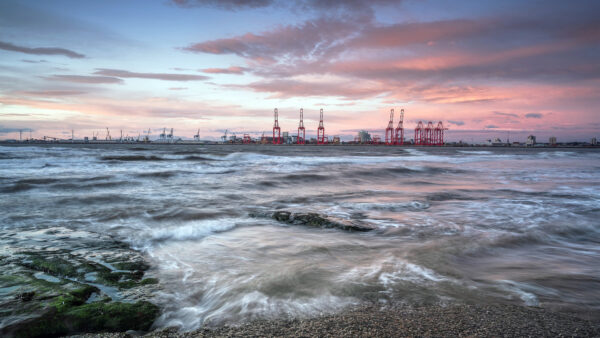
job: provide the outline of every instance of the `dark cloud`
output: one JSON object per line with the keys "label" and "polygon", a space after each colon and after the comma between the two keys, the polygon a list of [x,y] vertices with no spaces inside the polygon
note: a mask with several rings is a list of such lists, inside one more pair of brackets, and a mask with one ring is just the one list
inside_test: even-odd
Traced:
{"label": "dark cloud", "polygon": [[494,125],[488,125],[484,127],[487,129],[495,129],[499,128],[498,126]]}
{"label": "dark cloud", "polygon": [[230,66],[232,67],[224,68],[210,68],[202,69],[201,71],[206,73],[215,74],[236,74],[241,75],[248,71],[248,68],[236,66]]}
{"label": "dark cloud", "polygon": [[273,6],[282,7],[286,7],[293,10],[310,11],[330,11],[334,10],[355,11],[361,11],[370,10],[373,5],[396,5],[402,2],[398,0],[372,0],[368,1],[360,0],[271,0],[170,0],[175,4],[182,7],[211,7],[235,11],[240,10],[263,8]]}
{"label": "dark cloud", "polygon": [[508,117],[512,117],[516,118],[520,117],[516,114],[512,113],[507,113],[495,111],[494,110],[493,114],[496,115]]}
{"label": "dark cloud", "polygon": [[27,47],[19,46],[9,43],[0,41],[0,49],[10,51],[19,52],[27,54],[38,55],[61,55],[66,56],[70,58],[84,58],[85,55],[77,53],[73,51],[67,49],[55,47],[45,47],[31,48]]}
{"label": "dark cloud", "polygon": [[45,63],[48,61],[44,60],[32,60],[22,59],[21,62],[28,63]]}
{"label": "dark cloud", "polygon": [[0,134],[14,133],[17,132],[17,133],[21,131],[24,132],[33,132],[36,130],[29,128],[16,128],[4,127],[0,126]]}
{"label": "dark cloud", "polygon": [[172,0],[172,2],[179,6],[184,7],[213,7],[225,9],[230,10],[236,10],[258,8],[266,7],[272,5],[274,2],[274,0]]}
{"label": "dark cloud", "polygon": [[456,126],[461,126],[465,124],[465,122],[464,121],[454,120],[448,120],[447,122],[451,124],[458,125]]}
{"label": "dark cloud", "polygon": [[121,83],[124,81],[116,77],[104,76],[92,76],[70,75],[54,75],[49,77],[46,77],[46,79],[60,81],[77,83],[90,84],[108,84]]}
{"label": "dark cloud", "polygon": [[93,74],[111,77],[124,78],[133,78],[152,79],[170,81],[196,81],[209,79],[210,78],[205,76],[199,75],[183,74],[163,73],[144,73],[132,72],[124,70],[112,69],[97,69]]}
{"label": "dark cloud", "polygon": [[543,117],[543,115],[539,113],[529,113],[524,115],[526,116],[524,117],[528,118],[532,118],[539,119]]}

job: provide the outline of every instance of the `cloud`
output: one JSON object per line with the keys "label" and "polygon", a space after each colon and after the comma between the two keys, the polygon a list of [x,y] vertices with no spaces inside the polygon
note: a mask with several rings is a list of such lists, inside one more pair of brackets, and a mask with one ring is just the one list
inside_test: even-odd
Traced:
{"label": "cloud", "polygon": [[543,117],[543,115],[539,113],[529,113],[524,115],[526,116],[524,117],[528,118],[532,118],[539,119]]}
{"label": "cloud", "polygon": [[27,54],[38,55],[61,55],[66,56],[70,58],[84,58],[85,55],[77,53],[73,51],[67,49],[54,47],[45,47],[31,48],[20,46],[15,45],[10,43],[0,41],[0,49],[10,51],[19,52]]}
{"label": "cloud", "polygon": [[235,54],[258,62],[273,61],[281,57],[286,57],[292,60],[296,59],[321,57],[342,41],[355,33],[356,28],[361,22],[353,22],[346,20],[321,18],[313,20],[309,20],[299,25],[280,26],[272,30],[258,34],[250,33],[230,38],[225,38],[196,43],[181,49],[192,52],[216,54]]}
{"label": "cloud", "polygon": [[45,79],[60,81],[77,83],[90,84],[106,84],[121,83],[124,81],[116,77],[104,76],[92,76],[70,75],[53,75]]}
{"label": "cloud", "polygon": [[22,59],[21,62],[28,63],[45,63],[48,61],[44,60],[32,60]]}
{"label": "cloud", "polygon": [[172,2],[179,6],[184,7],[213,7],[225,9],[229,10],[248,9],[266,7],[271,5],[275,2],[272,0],[172,0]]}
{"label": "cloud", "polygon": [[273,93],[272,97],[279,98],[300,96],[301,97],[313,96],[317,97],[322,96],[334,96],[346,98],[357,99],[372,97],[380,94],[384,89],[370,83],[341,83],[337,82],[307,81],[288,79],[290,80],[283,79],[281,80],[276,80],[260,81],[244,85],[229,85],[226,87],[235,88],[249,88],[258,92],[266,92]]}
{"label": "cloud", "polygon": [[465,124],[465,122],[464,121],[452,120],[447,120],[448,123],[453,124],[459,126],[461,126]]}
{"label": "cloud", "polygon": [[359,0],[347,0],[343,1],[339,0],[171,0],[172,2],[181,7],[187,8],[192,7],[211,7],[234,11],[241,10],[255,9],[276,6],[280,8],[285,7],[295,10],[302,11],[330,11],[334,10],[355,11],[370,11],[373,5],[396,5],[402,2],[398,0],[373,0],[369,1]]}
{"label": "cloud", "polygon": [[202,69],[201,71],[205,73],[218,74],[240,74],[238,75],[244,74],[247,70],[248,72],[248,68],[236,66],[230,66],[232,67],[224,68],[210,68]]}
{"label": "cloud", "polygon": [[517,118],[520,117],[516,114],[512,113],[507,113],[495,111],[493,113],[494,115],[498,115],[508,117],[512,117]]}
{"label": "cloud", "polygon": [[498,126],[494,125],[488,125],[484,127],[487,129],[495,129],[499,128]]}
{"label": "cloud", "polygon": [[16,92],[13,94],[20,95],[40,97],[50,97],[63,96],[78,95],[85,94],[86,92],[78,90],[46,90],[42,91],[26,91]]}
{"label": "cloud", "polygon": [[112,69],[107,69],[99,68],[93,74],[106,76],[110,77],[127,78],[135,78],[152,79],[170,81],[193,81],[206,80],[210,78],[205,76],[199,75],[184,74],[162,73],[144,73],[132,72],[124,70]]}
{"label": "cloud", "polygon": [[175,91],[182,90],[186,90],[189,88],[185,87],[172,87],[168,89],[170,90],[174,90]]}
{"label": "cloud", "polygon": [[36,130],[29,128],[16,128],[4,127],[0,126],[0,134],[17,133],[21,131],[24,132],[32,132]]}

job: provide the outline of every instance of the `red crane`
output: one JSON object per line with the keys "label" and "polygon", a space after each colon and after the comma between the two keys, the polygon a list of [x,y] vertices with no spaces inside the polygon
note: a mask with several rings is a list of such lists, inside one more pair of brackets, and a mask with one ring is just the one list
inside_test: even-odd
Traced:
{"label": "red crane", "polygon": [[423,121],[419,121],[417,126],[415,129],[414,144],[417,145],[423,145],[424,143],[425,137],[424,133],[425,134],[424,126],[422,122]]}
{"label": "red crane", "polygon": [[[280,127],[279,128],[278,117],[278,110],[276,107],[274,110],[274,118],[273,137],[273,144],[281,144]],[[275,135],[277,132],[277,138]]]}
{"label": "red crane", "polygon": [[243,144],[250,144],[251,142],[251,138],[249,134],[244,134],[243,137]]}
{"label": "red crane", "polygon": [[428,146],[433,144],[433,137],[434,129],[433,124],[430,120],[425,128],[425,136],[424,145],[428,145]]}
{"label": "red crane", "polygon": [[444,130],[448,130],[448,128],[445,128],[442,121],[439,121],[434,131],[434,139],[433,141],[434,145],[441,146],[444,144]]}
{"label": "red crane", "polygon": [[399,122],[395,130],[394,140],[394,144],[397,145],[403,145],[404,139],[403,116],[404,118],[404,109],[401,109]]}
{"label": "red crane", "polygon": [[323,121],[323,110],[321,107],[320,112],[320,119],[317,136],[317,144],[325,144],[325,131]]}
{"label": "red crane", "polygon": [[394,144],[394,129],[393,125],[394,109],[390,109],[390,117],[387,128],[386,127],[385,142],[386,145],[390,145]]}
{"label": "red crane", "polygon": [[303,121],[303,108],[300,108],[300,120],[298,129],[297,144],[305,144],[305,129]]}

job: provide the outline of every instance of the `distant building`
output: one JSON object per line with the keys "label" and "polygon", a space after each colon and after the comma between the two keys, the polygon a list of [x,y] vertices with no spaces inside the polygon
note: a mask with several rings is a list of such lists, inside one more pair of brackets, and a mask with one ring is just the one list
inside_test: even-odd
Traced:
{"label": "distant building", "polygon": [[557,145],[557,141],[556,137],[553,136],[549,138],[549,145],[551,146],[555,146]]}
{"label": "distant building", "polygon": [[488,146],[503,146],[504,144],[500,138],[496,137],[493,141],[489,139],[486,142]]}
{"label": "distant building", "polygon": [[333,143],[336,144],[340,144],[341,142],[340,137],[338,136],[334,136],[333,139]]}
{"label": "distant building", "polygon": [[597,140],[596,138],[592,138],[591,141],[591,145],[592,145],[596,146],[597,144]]}
{"label": "distant building", "polygon": [[363,130],[362,129],[359,133],[358,131],[358,141],[361,143],[369,143],[372,141],[371,136],[367,131]]}
{"label": "distant building", "polygon": [[529,135],[526,142],[526,146],[535,146],[536,142],[536,137],[533,135]]}

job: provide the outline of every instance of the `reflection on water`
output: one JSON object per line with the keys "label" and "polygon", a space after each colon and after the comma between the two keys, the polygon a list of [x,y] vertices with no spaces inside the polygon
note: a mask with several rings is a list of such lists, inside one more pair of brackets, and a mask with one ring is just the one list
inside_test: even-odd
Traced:
{"label": "reflection on water", "polygon": [[[506,302],[576,311],[600,311],[600,225],[600,154],[591,150],[490,149],[486,151],[466,149],[377,147],[155,146],[25,147],[0,147],[0,201],[2,228],[5,234],[25,229],[61,226],[114,235],[147,254],[164,288],[154,299],[164,310],[156,326],[178,326],[187,329],[259,318],[310,316],[366,301],[390,304],[450,303],[467,301]],[[260,216],[274,211],[313,212],[376,227],[371,233],[356,233],[291,225]]]}

